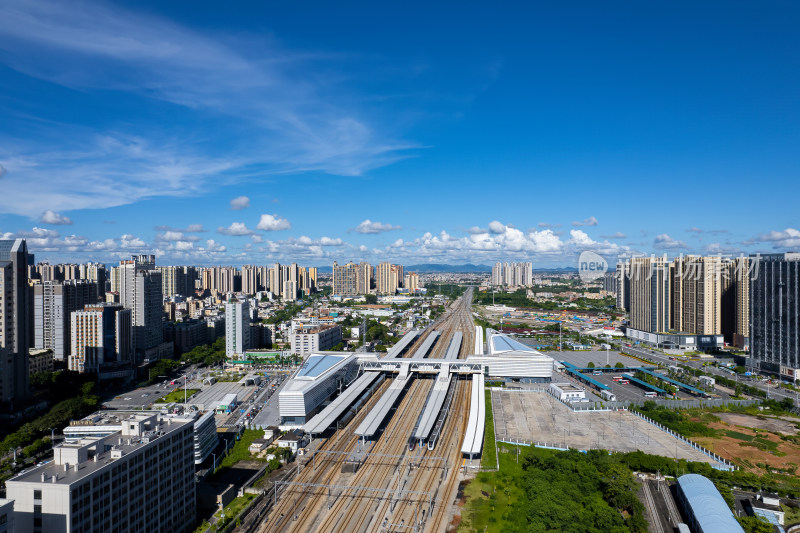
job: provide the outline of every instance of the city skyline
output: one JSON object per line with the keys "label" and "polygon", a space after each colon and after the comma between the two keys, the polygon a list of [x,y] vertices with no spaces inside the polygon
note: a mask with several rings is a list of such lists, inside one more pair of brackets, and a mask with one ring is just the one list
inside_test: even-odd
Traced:
{"label": "city skyline", "polygon": [[0,180],[7,199],[0,209],[0,237],[25,239],[38,260],[112,263],[133,253],[154,253],[162,264],[259,264],[292,261],[318,265],[349,261],[457,264],[532,261],[535,267],[573,266],[581,250],[593,250],[611,259],[620,254],[780,252],[800,248],[796,143],[800,113],[796,101],[797,6],[752,11],[746,3],[663,7],[579,5],[577,10],[508,4],[488,13],[478,8],[408,5],[398,12],[384,6],[316,5],[314,18],[300,5],[264,6],[220,13],[215,4],[94,2],[77,11],[51,1],[7,1],[1,6],[0,75]]}

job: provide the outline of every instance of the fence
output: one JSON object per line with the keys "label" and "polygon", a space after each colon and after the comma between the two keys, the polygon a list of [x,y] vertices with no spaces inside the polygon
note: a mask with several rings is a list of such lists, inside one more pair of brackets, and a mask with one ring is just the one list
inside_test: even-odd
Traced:
{"label": "fence", "polygon": [[[630,409],[632,413],[677,439],[682,441],[717,462],[716,468],[722,470],[736,470],[738,467],[707,449],[665,426],[636,411],[635,409]],[[559,398],[549,389],[537,389],[535,392],[546,392],[574,412],[591,412],[621,410],[627,410],[631,403],[627,402],[567,402]],[[716,407],[724,405],[738,405],[747,406],[761,403],[757,400],[732,400],[717,399],[713,400],[655,400],[656,404],[663,405],[670,408],[683,409],[697,407]],[[529,442],[514,442],[506,440],[499,440],[495,441],[515,445],[532,445],[538,447],[556,447],[551,443]],[[492,390],[501,390],[505,391],[510,389],[496,388]]]}
{"label": "fence", "polygon": [[715,468],[722,470],[735,470],[739,468],[737,467],[725,459],[715,454],[707,449],[665,426],[634,410],[631,411],[631,412],[657,428],[682,441],[691,446],[705,455],[715,460],[718,464]]}

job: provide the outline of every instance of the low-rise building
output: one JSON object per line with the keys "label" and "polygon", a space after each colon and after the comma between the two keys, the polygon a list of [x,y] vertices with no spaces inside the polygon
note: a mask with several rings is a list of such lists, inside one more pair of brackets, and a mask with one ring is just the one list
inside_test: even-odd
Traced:
{"label": "low-rise building", "polygon": [[41,350],[30,350],[29,363],[29,374],[31,375],[42,372],[52,372],[54,369],[54,354],[53,350],[47,349]]}
{"label": "low-rise building", "polygon": [[14,526],[14,504],[13,500],[4,499],[0,498],[0,533],[12,533],[15,531]]}
{"label": "low-rise building", "polygon": [[298,355],[306,356],[312,353],[331,349],[342,341],[341,327],[329,325],[312,328],[305,328],[297,331],[291,335],[291,352]]}
{"label": "low-rise building", "polygon": [[570,383],[551,383],[549,388],[552,395],[560,400],[569,402],[583,400],[585,399],[585,390],[578,387]]}
{"label": "low-rise building", "polygon": [[304,433],[300,430],[291,430],[276,440],[276,446],[278,447],[290,449],[293,454],[297,453],[298,449],[303,448],[304,438]]}

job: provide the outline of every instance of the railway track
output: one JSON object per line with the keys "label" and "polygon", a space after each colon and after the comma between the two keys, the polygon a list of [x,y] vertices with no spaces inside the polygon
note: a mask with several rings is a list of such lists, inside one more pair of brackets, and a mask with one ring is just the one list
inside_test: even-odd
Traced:
{"label": "railway track", "polygon": [[[433,385],[433,380],[415,377],[409,385],[396,410],[387,423],[384,431],[371,445],[360,443],[353,432],[392,380],[386,380],[370,401],[348,425],[335,432],[320,449],[338,452],[326,460],[319,460],[319,455],[297,475],[295,482],[322,485],[314,488],[288,487],[282,494],[260,531],[313,531],[359,533],[370,531],[403,531],[414,521],[425,524],[425,531],[439,531],[446,522],[458,483],[458,469],[461,460],[460,449],[469,410],[469,394],[466,380],[458,380],[454,406],[442,432],[447,438],[441,439],[433,451],[421,446],[414,451],[408,451],[408,439]],[[442,336],[432,349],[429,358],[442,358],[455,331],[461,331],[463,335],[460,357],[472,354],[474,345],[474,327],[471,312],[471,291],[457,301],[416,340],[406,353],[413,354],[435,328]],[[356,474],[341,474],[341,467],[345,452],[354,451],[358,446],[374,455],[368,455]],[[370,491],[350,489],[329,494],[324,486],[368,487]],[[436,461],[425,458],[447,456],[447,467]],[[432,513],[428,514],[431,498],[435,499]],[[400,490],[415,491],[399,497]],[[385,457],[402,458],[390,460]]]}

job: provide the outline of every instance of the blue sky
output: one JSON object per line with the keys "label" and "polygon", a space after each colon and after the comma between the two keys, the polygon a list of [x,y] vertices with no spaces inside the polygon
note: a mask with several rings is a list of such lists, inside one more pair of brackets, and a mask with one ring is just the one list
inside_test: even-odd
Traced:
{"label": "blue sky", "polygon": [[0,0],[0,237],[24,236],[38,259],[57,261],[115,260],[137,252],[156,252],[161,264],[234,264],[290,261],[318,265],[349,260],[488,264],[496,260],[532,260],[537,267],[574,265],[578,253],[589,248],[604,255],[768,252],[800,249],[800,149],[800,6],[795,2],[549,2],[327,3],[95,2]]}

